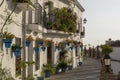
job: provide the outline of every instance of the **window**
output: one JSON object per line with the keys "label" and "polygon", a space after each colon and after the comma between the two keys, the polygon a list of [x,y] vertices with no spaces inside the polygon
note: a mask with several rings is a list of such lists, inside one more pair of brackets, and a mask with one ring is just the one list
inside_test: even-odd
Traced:
{"label": "window", "polygon": [[31,18],[32,14],[32,11],[29,11],[29,16],[28,14],[29,18],[28,16],[28,22],[29,24],[32,23],[32,16]]}
{"label": "window", "polygon": [[[43,19],[44,23],[44,25],[45,27],[47,23],[53,22],[54,17],[55,16],[51,15],[51,13],[53,9],[53,2],[49,1],[48,1],[44,3],[44,10],[43,17],[44,21]],[[47,14],[47,15],[46,16],[46,14]]]}
{"label": "window", "polygon": [[41,24],[42,22],[42,8],[40,4],[38,3],[36,3],[35,6],[35,23],[37,24]]}

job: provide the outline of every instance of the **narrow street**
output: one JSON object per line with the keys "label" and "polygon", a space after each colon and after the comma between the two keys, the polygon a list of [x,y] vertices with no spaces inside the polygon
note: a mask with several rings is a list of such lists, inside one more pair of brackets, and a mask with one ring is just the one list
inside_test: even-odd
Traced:
{"label": "narrow street", "polygon": [[99,80],[99,78],[100,70],[101,66],[99,61],[94,59],[88,58],[88,59],[84,61],[83,65],[77,68],[72,70],[73,71],[69,71],[65,73],[61,73],[54,75],[49,78],[46,78],[46,80]]}

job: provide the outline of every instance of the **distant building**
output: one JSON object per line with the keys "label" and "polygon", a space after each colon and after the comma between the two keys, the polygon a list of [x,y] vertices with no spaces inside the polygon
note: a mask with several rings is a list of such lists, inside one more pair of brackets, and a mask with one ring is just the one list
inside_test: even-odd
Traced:
{"label": "distant building", "polygon": [[[6,39],[0,38],[0,64],[1,62],[3,68],[5,68],[9,69],[12,76],[15,80],[20,80],[21,76],[25,76],[26,78],[29,74],[30,75],[36,78],[40,76],[40,72],[42,71],[43,64],[46,64],[51,63],[55,65],[60,61],[60,54],[61,48],[59,51],[58,46],[61,42],[64,43],[66,42],[64,41],[68,39],[73,42],[68,46],[65,43],[64,47],[64,48],[68,50],[68,52],[72,58],[72,63],[74,68],[77,67],[77,62],[79,58],[80,52],[81,54],[81,49],[83,45],[83,39],[85,36],[85,29],[82,25],[83,21],[82,14],[84,12],[84,8],[82,6],[78,1],[78,0],[4,0],[3,4],[0,7],[0,33],[4,33],[6,31],[6,27],[8,32],[15,35],[16,36],[12,41],[12,45],[15,44],[22,46],[22,48],[20,51],[20,55],[16,57],[11,47],[6,49],[4,41]],[[22,61],[27,62],[35,62],[36,64],[28,66],[28,64],[25,68],[25,70],[20,68],[19,64],[20,65]],[[39,50],[36,54],[34,48],[39,45],[38,44],[37,38],[41,38],[44,43],[44,45],[40,45]],[[26,46],[26,41],[27,41],[26,37],[31,35],[32,36],[34,40],[30,42],[30,46]],[[4,28],[2,26],[4,23],[6,19],[10,14],[12,12],[13,12],[10,18]],[[61,9],[71,15],[65,15],[61,17],[61,14],[60,11]],[[69,19],[72,19],[72,23],[71,20],[64,20],[67,18],[65,17],[69,17]],[[15,1],[16,1],[17,5],[17,6],[14,5]],[[49,45],[45,43],[47,40],[49,44]],[[65,21],[60,21],[61,18]],[[53,16],[53,10],[55,10]],[[72,24],[71,23],[73,24],[68,26],[68,24]],[[65,23],[66,21],[70,21],[66,23]],[[59,14],[55,13],[59,12]],[[74,42],[75,46],[73,44]],[[29,1],[31,2],[26,2]],[[63,23],[65,24],[61,24],[62,23]]]}
{"label": "distant building", "polygon": [[108,39],[110,40],[106,41],[106,45],[107,44],[114,47],[120,47],[120,40],[117,40],[113,41],[112,39]]}

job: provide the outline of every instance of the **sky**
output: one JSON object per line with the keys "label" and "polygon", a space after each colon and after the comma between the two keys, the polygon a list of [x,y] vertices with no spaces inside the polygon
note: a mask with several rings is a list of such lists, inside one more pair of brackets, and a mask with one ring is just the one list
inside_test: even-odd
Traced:
{"label": "sky", "polygon": [[82,40],[84,40],[84,44],[86,45],[91,44],[93,46],[100,45],[105,43],[105,40],[108,40],[110,38],[113,40],[120,40],[120,0],[79,0],[81,4],[85,9],[85,12],[83,14],[83,18],[86,18],[87,20],[87,24],[84,24],[85,28],[86,26],[86,31],[85,38]]}

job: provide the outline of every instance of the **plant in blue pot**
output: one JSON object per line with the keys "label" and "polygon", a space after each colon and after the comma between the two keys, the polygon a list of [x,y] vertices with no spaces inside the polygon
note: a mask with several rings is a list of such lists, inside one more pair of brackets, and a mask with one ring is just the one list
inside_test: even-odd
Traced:
{"label": "plant in blue pot", "polygon": [[72,43],[72,40],[68,39],[65,40],[67,46],[70,46],[70,43]]}
{"label": "plant in blue pot", "polygon": [[61,42],[60,42],[56,45],[56,49],[59,51],[61,48],[63,43]]}
{"label": "plant in blue pot", "polygon": [[29,47],[31,42],[34,40],[32,36],[30,34],[26,39],[26,46]]}
{"label": "plant in blue pot", "polygon": [[19,57],[21,54],[21,47],[22,49],[21,45],[17,44],[13,44],[12,47],[12,51],[16,57]]}
{"label": "plant in blue pot", "polygon": [[5,46],[6,48],[10,48],[12,43],[12,41],[15,36],[13,34],[9,33],[7,31],[3,33],[3,35]]}
{"label": "plant in blue pot", "polygon": [[62,72],[66,72],[68,65],[69,64],[65,61],[61,61],[58,65],[62,70]]}
{"label": "plant in blue pot", "polygon": [[72,61],[73,63],[73,58],[69,58],[71,59],[68,59],[67,63],[68,61],[68,70],[72,70],[73,68]]}
{"label": "plant in blue pot", "polygon": [[39,38],[36,38],[37,43],[41,46],[43,46],[44,42],[44,39],[37,37]]}
{"label": "plant in blue pot", "polygon": [[72,47],[71,45],[70,50],[73,50],[73,46]]}
{"label": "plant in blue pot", "polygon": [[56,48],[59,52],[60,48],[59,45],[58,47],[57,45]]}
{"label": "plant in blue pot", "polygon": [[53,44],[54,43],[53,40],[45,39],[47,40],[43,42],[45,42],[47,47],[50,47],[52,43]]}
{"label": "plant in blue pot", "polygon": [[36,45],[34,48],[35,53],[39,53],[39,45]]}
{"label": "plant in blue pot", "polygon": [[43,64],[43,70],[45,74],[45,77],[50,77],[51,75],[52,74],[53,74],[55,70],[54,66],[50,63],[46,64]]}
{"label": "plant in blue pot", "polygon": [[47,49],[45,48],[47,47],[43,46],[41,47],[42,51],[45,51]]}

